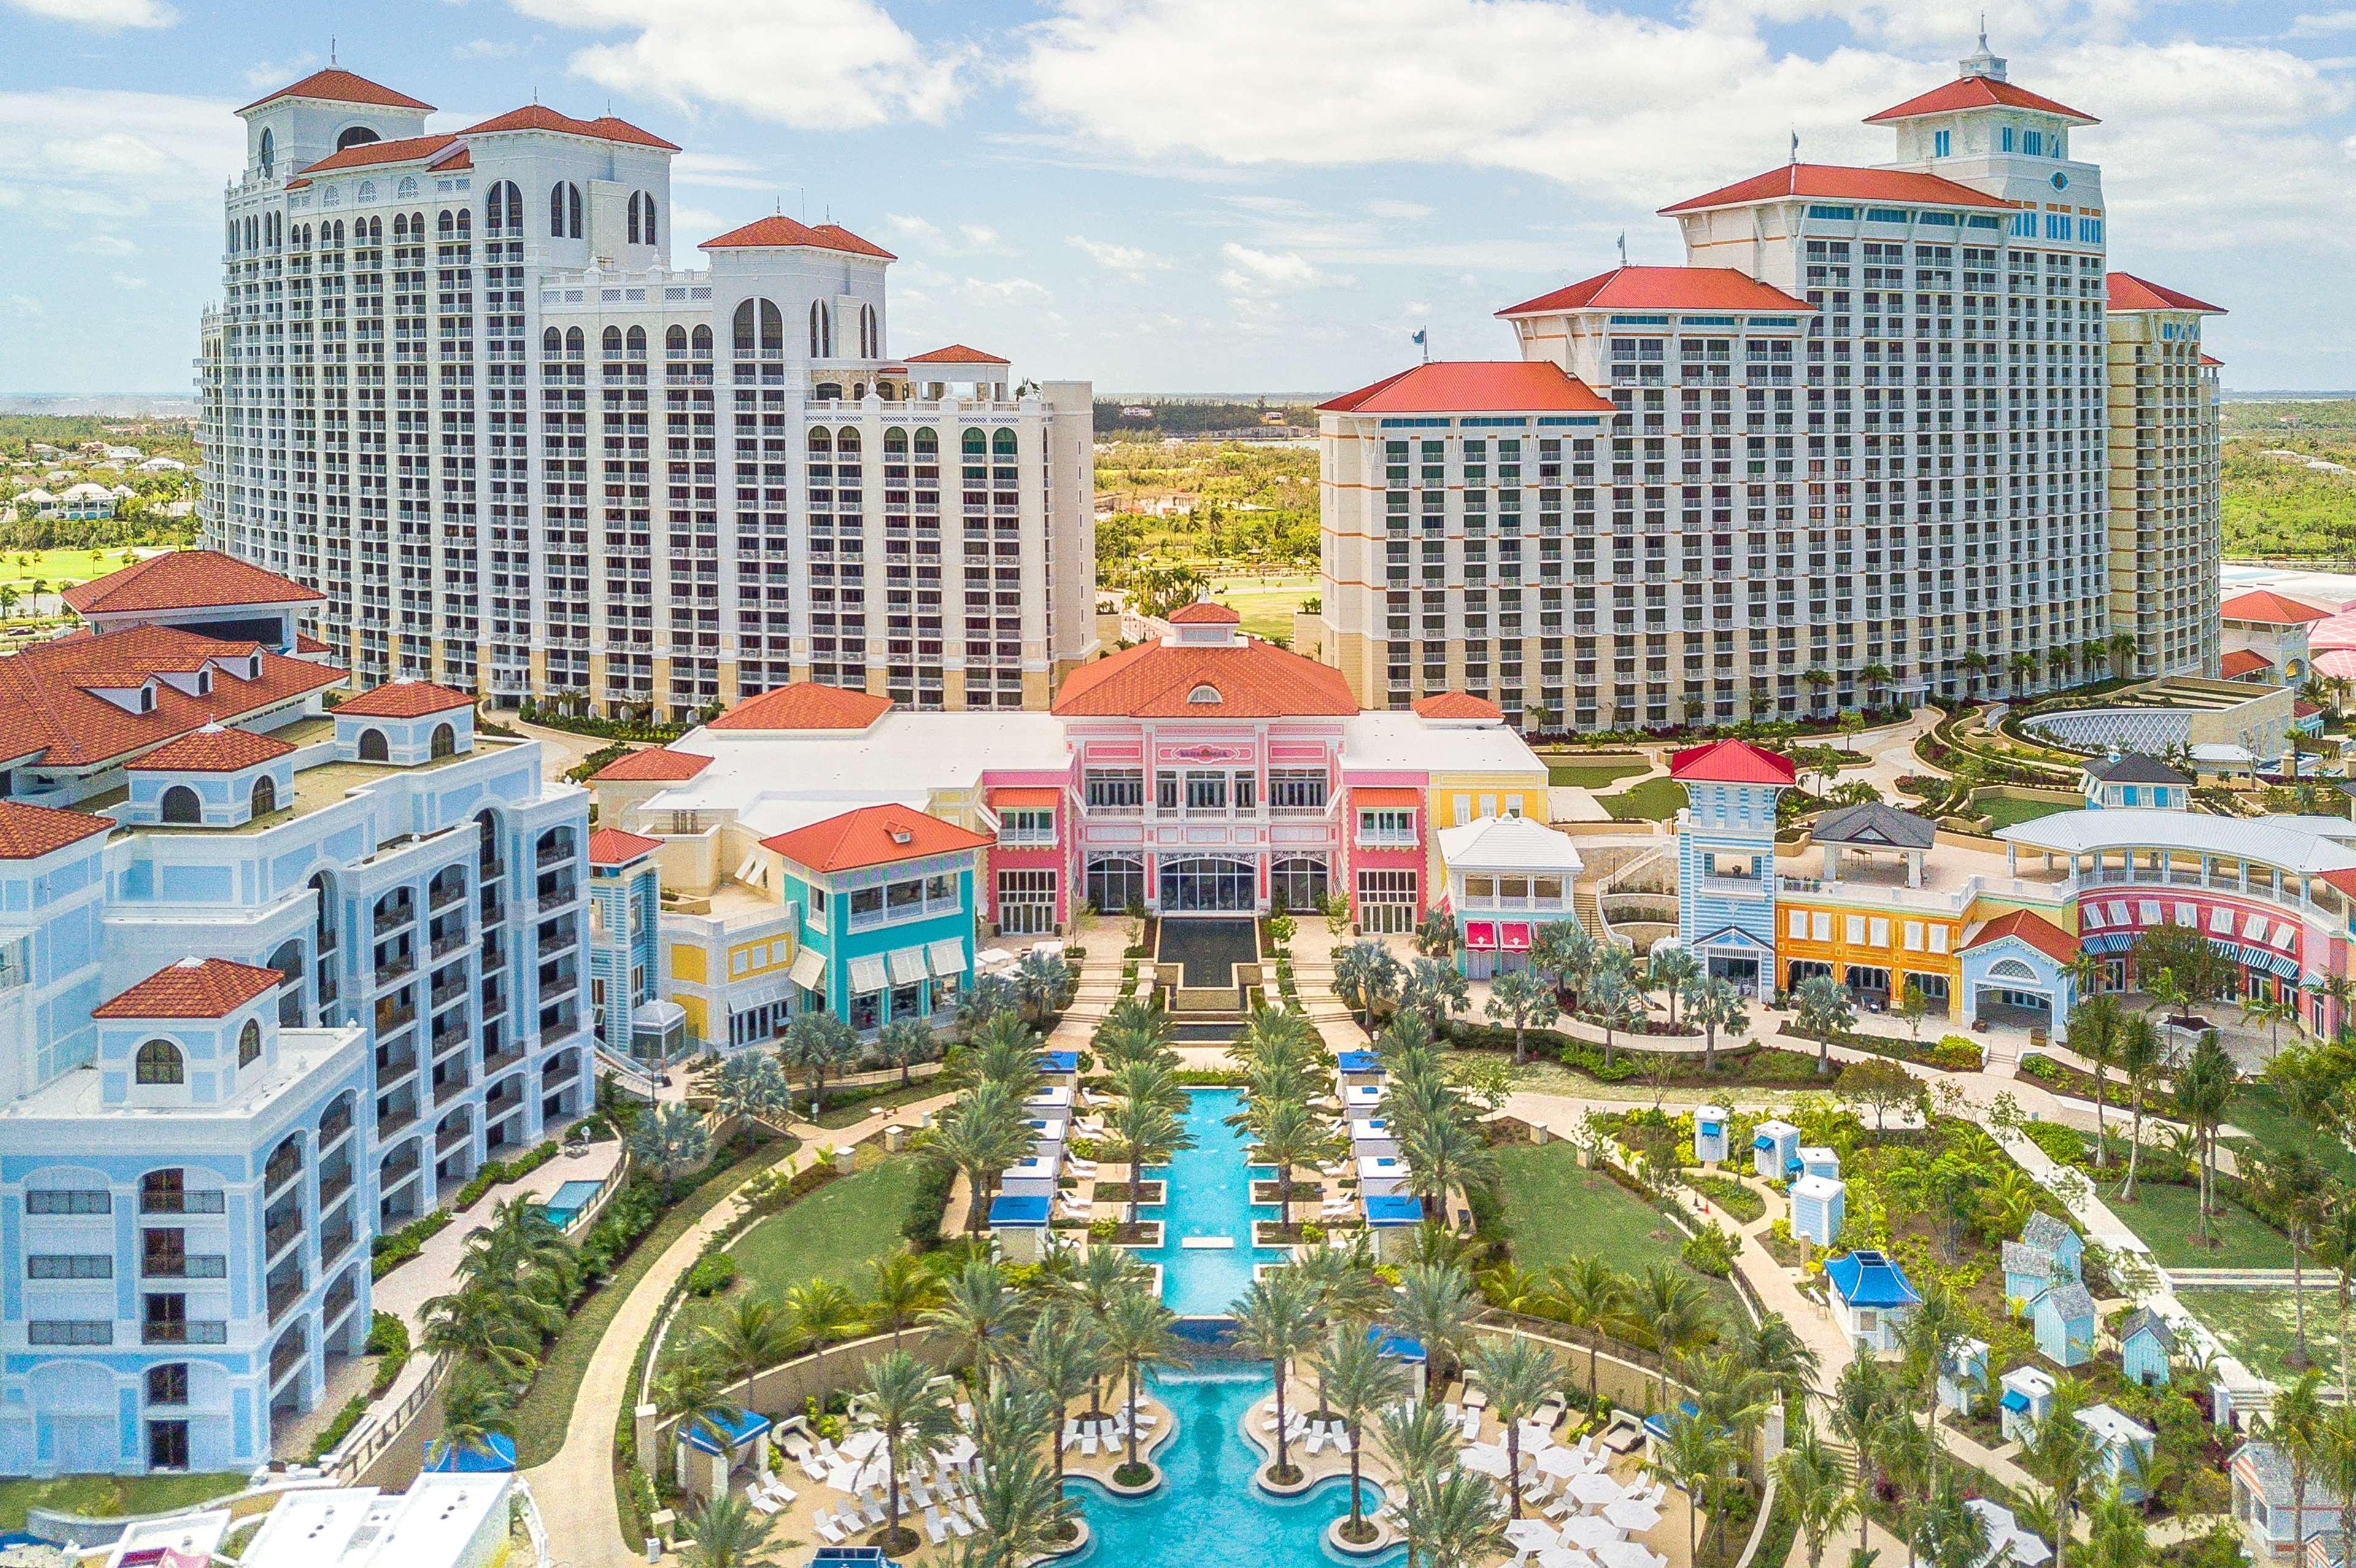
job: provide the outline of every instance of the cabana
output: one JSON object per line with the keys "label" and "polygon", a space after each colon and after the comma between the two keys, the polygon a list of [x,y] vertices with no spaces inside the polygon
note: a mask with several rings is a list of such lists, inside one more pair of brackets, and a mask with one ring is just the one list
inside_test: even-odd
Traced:
{"label": "cabana", "polygon": [[757,1473],[768,1470],[771,1463],[769,1435],[773,1423],[770,1418],[740,1408],[715,1407],[706,1412],[703,1420],[682,1419],[676,1446],[676,1479],[680,1487],[703,1499],[727,1494],[732,1474],[742,1466]]}
{"label": "cabana", "polygon": [[1762,1179],[1772,1181],[1787,1181],[1799,1168],[1799,1129],[1780,1120],[1769,1120],[1756,1125],[1752,1141],[1754,1174]]}
{"label": "cabana", "polygon": [[1694,1110],[1694,1157],[1706,1167],[1715,1166],[1729,1158],[1730,1113],[1725,1107],[1704,1103]]}
{"label": "cabana", "polygon": [[1878,1250],[1860,1250],[1832,1260],[1825,1266],[1835,1321],[1860,1354],[1893,1352],[1899,1349],[1905,1324],[1922,1301],[1898,1264]]}

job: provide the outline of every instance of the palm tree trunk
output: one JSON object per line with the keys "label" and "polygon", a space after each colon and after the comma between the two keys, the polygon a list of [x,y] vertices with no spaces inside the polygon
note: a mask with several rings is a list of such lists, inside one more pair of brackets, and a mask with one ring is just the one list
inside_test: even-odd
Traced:
{"label": "palm tree trunk", "polygon": [[1715,1038],[1717,1025],[1714,1020],[1707,1027],[1704,1070],[1706,1076],[1714,1072]]}
{"label": "palm tree trunk", "polygon": [[1285,1366],[1280,1359],[1274,1365],[1277,1426],[1277,1455],[1276,1471],[1280,1477],[1289,1469]]}
{"label": "palm tree trunk", "polygon": [[1515,1423],[1508,1422],[1505,1423],[1509,1466],[1508,1485],[1510,1497],[1511,1517],[1518,1520],[1522,1516],[1522,1499],[1518,1486],[1518,1427]]}
{"label": "palm tree trunk", "polygon": [[1055,1487],[1057,1496],[1061,1495],[1065,1474],[1064,1450],[1062,1437],[1068,1407],[1068,1402],[1058,1401],[1056,1407],[1056,1420],[1055,1435],[1053,1442]]}
{"label": "palm tree trunk", "polygon": [[889,1438],[886,1444],[887,1465],[887,1520],[884,1534],[887,1552],[891,1545],[896,1544],[901,1509],[901,1497],[899,1473],[896,1458],[897,1439],[895,1435]]}
{"label": "palm tree trunk", "polygon": [[1138,1463],[1136,1425],[1138,1363],[1130,1361],[1126,1368],[1126,1396],[1128,1417],[1126,1440],[1127,1462],[1129,1467],[1134,1468]]}
{"label": "palm tree trunk", "polygon": [[2143,1109],[2142,1086],[2139,1080],[2134,1087],[2132,1097],[2132,1114],[2129,1153],[2126,1178],[2121,1193],[2122,1200],[2135,1202],[2135,1191],[2139,1163],[2140,1133]]}
{"label": "palm tree trunk", "polygon": [[1360,1474],[1360,1426],[1354,1424],[1350,1431],[1351,1506],[1349,1533],[1354,1539],[1363,1528],[1363,1518]]}
{"label": "palm tree trunk", "polygon": [[2294,1281],[2295,1327],[2295,1352],[2290,1364],[2293,1369],[2303,1369],[2312,1362],[2308,1345],[2307,1319],[2303,1288],[2303,1226],[2295,1217],[2288,1230]]}
{"label": "palm tree trunk", "polygon": [[2097,1144],[2094,1158],[2096,1168],[2104,1168],[2107,1164],[2107,1151],[2104,1118],[2105,1094],[2105,1078],[2101,1065],[2097,1063],[2094,1073],[2097,1115]]}

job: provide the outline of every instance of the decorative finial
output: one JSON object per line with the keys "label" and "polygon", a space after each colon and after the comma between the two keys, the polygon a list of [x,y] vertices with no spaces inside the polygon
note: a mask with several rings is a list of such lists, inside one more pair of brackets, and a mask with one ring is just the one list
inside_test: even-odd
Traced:
{"label": "decorative finial", "polygon": [[1628,264],[1628,261],[1625,233],[1624,230],[1618,234],[1617,244],[1620,264],[1624,269]]}
{"label": "decorative finial", "polygon": [[1789,156],[1789,163],[1795,166],[1799,160],[1800,140],[1795,127],[1790,134]]}

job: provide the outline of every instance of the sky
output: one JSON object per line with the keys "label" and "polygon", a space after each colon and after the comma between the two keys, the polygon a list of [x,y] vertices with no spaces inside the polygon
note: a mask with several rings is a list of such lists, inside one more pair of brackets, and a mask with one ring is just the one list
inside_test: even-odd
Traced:
{"label": "sky", "polygon": [[[617,113],[685,147],[673,165],[674,263],[696,264],[691,242],[773,209],[841,223],[892,250],[890,348],[905,355],[955,339],[1011,357],[1023,377],[1093,380],[1103,392],[1333,392],[1412,363],[1411,333],[1428,328],[1434,358],[1512,358],[1497,308],[1613,264],[1683,259],[1663,206],[1783,163],[1794,133],[1806,161],[1876,163],[1890,138],[1862,117],[1947,79],[1974,41],[1976,10],[1914,0],[0,0],[0,394],[187,393],[201,309],[219,291],[220,192],[244,156],[236,108],[329,61],[440,105],[429,128],[450,130],[535,100],[575,114]],[[2149,0],[1988,0],[1985,25],[2016,81],[2102,119],[2072,138],[2074,156],[2104,165],[2112,263],[2228,307],[2208,330],[2229,391],[2356,388],[2356,11],[2325,0],[2171,5]]]}

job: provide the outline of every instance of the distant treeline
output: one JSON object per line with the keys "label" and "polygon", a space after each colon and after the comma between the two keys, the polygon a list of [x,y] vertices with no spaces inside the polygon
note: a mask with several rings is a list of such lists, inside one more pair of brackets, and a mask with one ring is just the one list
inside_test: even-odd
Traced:
{"label": "distant treeline", "polygon": [[[1271,412],[1284,416],[1284,423],[1313,428],[1316,422],[1312,403],[1267,401],[1243,402],[1204,402],[1098,399],[1094,406],[1095,427],[1099,439],[1124,433],[1187,435],[1259,425]],[[1123,413],[1125,409],[1149,409],[1149,417]]]}

